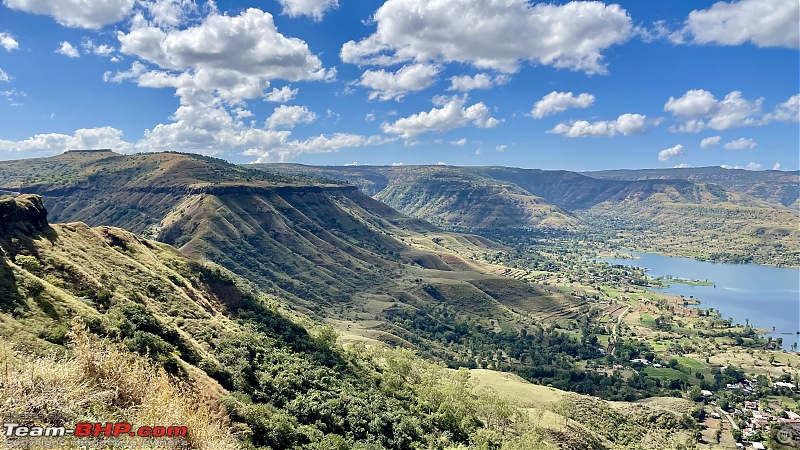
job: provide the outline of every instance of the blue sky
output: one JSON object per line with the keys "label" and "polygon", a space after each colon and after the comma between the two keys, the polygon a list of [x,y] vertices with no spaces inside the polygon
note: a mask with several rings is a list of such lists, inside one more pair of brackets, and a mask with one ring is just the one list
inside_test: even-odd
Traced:
{"label": "blue sky", "polygon": [[400,0],[375,1],[321,0],[220,1],[162,0],[1,0],[0,25],[0,160],[53,155],[71,148],[111,148],[124,153],[171,150],[210,154],[236,163],[283,161],[311,164],[414,164],[493,165],[576,170],[720,165],[756,169],[799,169],[800,5],[796,0],[747,0],[728,2],[635,0],[616,3],[586,2],[533,3],[520,0]]}

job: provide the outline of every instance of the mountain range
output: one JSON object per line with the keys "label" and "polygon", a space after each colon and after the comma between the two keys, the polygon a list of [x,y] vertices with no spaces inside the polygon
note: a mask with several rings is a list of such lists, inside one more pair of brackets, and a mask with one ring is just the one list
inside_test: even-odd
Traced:
{"label": "mountain range", "polygon": [[282,164],[252,166],[276,174],[302,174],[348,182],[361,188],[363,192],[409,215],[428,220],[449,229],[474,232],[522,229],[533,229],[590,234],[622,248],[646,250],[719,261],[754,261],[766,264],[800,266],[798,214],[796,207],[799,175],[791,172],[767,171],[763,172],[739,171],[720,168],[615,171],[598,174],[496,167],[411,166],[356,166],[322,167]]}
{"label": "mountain range", "polygon": [[[591,318],[607,309],[586,291],[602,292],[597,277],[578,290],[539,282],[532,271],[501,264],[521,257],[510,238],[600,240],[610,247],[657,248],[678,254],[690,247],[696,257],[734,258],[744,254],[775,264],[797,264],[797,213],[774,198],[753,196],[761,190],[741,180],[726,187],[696,175],[691,180],[625,172],[599,175],[498,167],[411,166],[407,167],[317,167],[293,165],[234,165],[215,158],[179,153],[118,154],[111,151],[70,151],[51,158],[0,162],[0,309],[3,337],[27,353],[61,352],[87,330],[207,392],[213,407],[225,410],[250,446],[274,448],[336,448],[337,443],[373,442],[379,448],[411,448],[412,443],[426,442],[438,449],[447,443],[491,442],[524,448],[558,443],[566,448],[617,448],[647,436],[669,449],[693,429],[687,413],[636,406],[633,414],[596,399],[555,394],[565,405],[549,406],[574,434],[548,428],[547,435],[499,432],[497,414],[517,414],[501,397],[474,392],[463,376],[465,368],[487,367],[516,372],[529,381],[626,402],[672,389],[670,382],[590,369],[606,361]],[[649,349],[644,342],[617,342],[614,348],[624,361]],[[631,270],[609,268],[610,279],[638,282]],[[573,401],[592,408],[596,418],[572,417]],[[607,432],[608,421],[626,424],[625,433]],[[544,250],[527,250],[526,258],[548,260]],[[521,383],[519,388],[536,396],[558,392],[537,390]],[[751,178],[761,186],[770,185],[773,175]],[[354,344],[350,353],[334,345],[337,340]],[[412,349],[418,356],[373,344]],[[431,361],[463,370],[449,372]],[[107,414],[130,415],[123,407]]]}

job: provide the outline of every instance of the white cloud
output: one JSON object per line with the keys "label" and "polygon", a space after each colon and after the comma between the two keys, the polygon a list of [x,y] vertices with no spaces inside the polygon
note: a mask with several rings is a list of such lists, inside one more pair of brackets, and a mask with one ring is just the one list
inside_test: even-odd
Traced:
{"label": "white cloud", "polygon": [[[24,105],[23,100],[27,95],[25,91],[20,91],[16,89],[9,89],[11,90],[0,91],[0,97],[4,97],[8,103],[7,104],[12,107]],[[0,68],[0,81],[4,81],[3,78],[4,73]]]}
{"label": "white cloud", "polygon": [[21,141],[0,140],[0,151],[21,152],[43,152],[60,153],[68,149],[78,149],[109,148],[121,151],[129,151],[133,146],[122,139],[122,131],[111,127],[99,127],[101,128],[81,129],[77,130],[73,135],[68,135],[56,133],[44,134],[39,134]]}
{"label": "white cloud", "polygon": [[788,99],[787,101],[778,105],[772,113],[765,115],[764,120],[768,122],[775,121],[796,122],[800,122],[800,94],[796,94]]}
{"label": "white cloud", "polygon": [[689,90],[681,97],[677,99],[670,97],[663,109],[669,112],[676,116],[693,117],[702,117],[711,114],[716,107],[718,102],[710,92],[703,90]]}
{"label": "white cloud", "polygon": [[710,137],[702,139],[700,143],[700,147],[704,149],[707,149],[713,146],[719,145],[721,141],[721,136],[712,136],[714,137]]}
{"label": "white cloud", "polygon": [[602,52],[612,45],[623,43],[633,36],[631,18],[619,5],[605,5],[599,2],[572,2],[562,5],[540,3],[533,6],[526,0],[485,1],[456,0],[387,0],[372,17],[377,27],[375,33],[358,42],[350,41],[342,46],[340,57],[346,63],[387,65],[405,61],[466,63],[478,68],[512,72],[517,71],[522,61],[593,73],[606,72]]}
{"label": "white cloud", "polygon": [[505,151],[508,147],[507,145],[503,144],[499,145],[498,145],[495,147],[496,151],[501,152]]}
{"label": "white cloud", "polygon": [[679,157],[683,155],[683,146],[679,144],[675,146],[664,150],[663,150],[658,153],[658,161],[667,161]]}
{"label": "white cloud", "polygon": [[291,106],[281,105],[275,108],[273,114],[267,119],[266,124],[269,129],[282,128],[293,128],[300,123],[311,123],[317,119],[316,114],[309,110],[304,106]]}
{"label": "white cloud", "polygon": [[293,17],[301,16],[302,15],[312,17],[315,21],[320,21],[327,10],[335,9],[339,6],[337,0],[278,0],[283,8],[283,13]]}
{"label": "white cloud", "polygon": [[391,124],[383,123],[381,127],[385,133],[398,135],[405,139],[410,139],[426,132],[443,131],[466,126],[470,123],[481,128],[491,128],[496,126],[501,122],[492,117],[486,105],[482,101],[465,108],[466,96],[454,96],[452,97],[438,97],[434,99],[434,103],[442,108],[434,108],[427,112],[421,112],[398,120]]}
{"label": "white cloud", "polygon": [[721,165],[720,167],[724,168],[725,169],[734,169],[743,170],[741,169],[750,170],[758,170],[762,167],[761,164],[753,162],[749,162],[746,166],[741,166]]}
{"label": "white cloud", "polygon": [[739,138],[739,139],[732,141],[728,143],[724,144],[724,148],[730,150],[752,149],[757,146],[757,142],[752,139]]}
{"label": "white cloud", "polygon": [[7,51],[11,51],[19,48],[19,45],[15,38],[10,34],[4,32],[0,32],[0,47],[3,47]]}
{"label": "white cloud", "polygon": [[283,79],[292,81],[307,80],[320,80],[332,76],[334,72],[325,70],[317,56],[311,54],[306,43],[299,39],[287,37],[279,33],[270,14],[256,9],[250,8],[235,16],[225,16],[213,13],[205,18],[202,23],[184,30],[165,31],[145,23],[140,17],[134,20],[134,25],[129,33],[118,32],[122,52],[139,57],[166,70],[151,70],[135,76],[138,84],[145,87],[172,87],[179,90],[179,94],[196,90],[214,92],[229,101],[260,97],[272,79]]}
{"label": "white cloud", "polygon": [[402,166],[406,165],[402,162],[393,162],[392,165],[393,167]]}
{"label": "white cloud", "polygon": [[197,12],[197,6],[193,0],[138,0],[145,8],[149,14],[152,23],[162,28],[172,28],[177,27],[183,23],[190,14]]}
{"label": "white cloud", "polygon": [[637,114],[621,114],[616,121],[616,129],[625,136],[645,133],[648,129],[648,126],[645,115]]}
{"label": "white cloud", "polygon": [[682,164],[675,165],[674,168],[688,168],[692,167],[691,165],[684,163],[680,163]]}
{"label": "white cloud", "polygon": [[773,165],[772,170],[780,170],[781,166],[780,162],[777,162]]}
{"label": "white cloud", "polygon": [[460,139],[455,141],[451,141],[450,144],[453,145],[462,146],[466,144],[467,143],[467,139],[466,138],[462,138]]}
{"label": "white cloud", "polygon": [[495,85],[503,84],[509,82],[509,77],[503,74],[495,76],[493,80],[488,74],[480,73],[473,76],[466,75],[460,76],[454,76],[450,78],[451,85],[447,90],[454,90],[464,92],[477,89],[488,89]]}
{"label": "white cloud", "polygon": [[68,57],[73,58],[78,58],[79,54],[78,50],[70,43],[66,41],[61,42],[59,48],[55,52]]}
{"label": "white cloud", "polygon": [[143,64],[135,60],[132,64],[130,69],[126,71],[119,71],[115,73],[108,71],[103,74],[103,79],[106,82],[112,81],[110,82],[120,83],[123,81],[131,79],[135,79],[147,72],[147,67]]}
{"label": "white cloud", "polygon": [[[173,123],[160,124],[145,132],[144,137],[134,145],[137,151],[154,151],[177,150],[207,154],[217,154],[223,152],[240,152],[246,155],[257,157],[257,162],[278,161],[285,161],[301,153],[312,152],[333,152],[344,148],[378,144],[387,141],[379,137],[367,137],[346,133],[338,133],[330,136],[322,135],[310,137],[302,140],[291,139],[292,131],[258,128],[253,124],[247,125],[233,115],[227,110],[223,101],[206,93],[193,98],[191,103],[181,105],[172,116]],[[308,114],[301,112],[299,120],[308,120]]]}
{"label": "white cloud", "polygon": [[717,2],[708,9],[702,10],[695,10],[690,13],[682,30],[672,36],[673,41],[682,41],[688,38],[694,43],[702,44],[738,45],[750,42],[759,47],[785,47],[795,49],[800,48],[800,34],[798,24],[800,20],[800,3],[796,0],[743,0],[734,2]]}
{"label": "white cloud", "polygon": [[368,96],[370,100],[377,98],[382,101],[395,100],[401,99],[406,93],[425,89],[429,87],[434,83],[439,72],[439,68],[433,65],[423,64],[405,65],[395,73],[386,71],[382,69],[376,71],[368,70],[363,73],[359,82],[359,85],[372,89]]}
{"label": "white cloud", "polygon": [[65,26],[92,29],[99,29],[106,25],[112,24],[120,21],[131,13],[134,5],[134,0],[2,0],[7,7],[31,13],[51,16],[59,23]]}
{"label": "white cloud", "polygon": [[301,153],[335,152],[345,148],[354,148],[369,145],[377,145],[386,142],[383,138],[375,136],[368,138],[360,135],[344,133],[337,133],[331,136],[321,135],[299,141],[298,140],[288,141],[284,140],[273,145],[270,148],[261,150],[255,149],[246,150],[243,154],[251,156],[258,156],[255,163],[266,162],[276,162],[285,161]]}
{"label": "white cloud", "polygon": [[572,92],[558,92],[554,91],[544,96],[541,100],[536,102],[531,112],[532,117],[538,119],[564,111],[571,108],[587,108],[594,102],[595,98],[592,94],[582,93],[576,97]]}
{"label": "white cloud", "polygon": [[284,103],[290,101],[298,94],[299,90],[298,88],[292,89],[288,86],[283,86],[281,89],[273,88],[272,91],[264,95],[264,100],[271,102]]}
{"label": "white cloud", "polygon": [[[122,152],[147,151],[181,151],[205,154],[217,154],[225,152],[236,152],[257,157],[258,162],[285,161],[301,153],[314,152],[334,152],[344,148],[381,144],[392,140],[381,136],[367,137],[355,134],[343,133],[313,136],[302,139],[292,139],[292,131],[260,128],[253,123],[245,124],[242,119],[253,116],[251,112],[241,107],[230,108],[224,101],[207,92],[200,92],[193,97],[181,96],[181,105],[170,118],[172,122],[158,125],[146,131],[141,139],[135,142],[123,141],[121,131],[110,127],[77,130],[74,135],[54,134],[42,134],[20,141],[0,140],[0,151],[59,152],[73,148],[109,148]],[[309,112],[301,112],[294,120],[308,120]]]}
{"label": "white cloud", "polygon": [[5,72],[1,67],[0,70],[0,82],[9,82],[11,79],[7,72]]}
{"label": "white cloud", "polygon": [[619,133],[626,136],[646,133],[651,125],[657,126],[660,121],[648,120],[645,115],[625,113],[621,115],[614,121],[599,121],[591,123],[584,120],[575,121],[569,124],[565,123],[561,123],[546,132],[556,134],[563,134],[567,137],[571,138],[592,136],[597,137],[612,137]]}
{"label": "white cloud", "polygon": [[705,129],[723,130],[748,126],[763,125],[761,106],[764,99],[760,98],[752,101],[742,98],[742,93],[738,91],[729,92],[722,100],[717,100],[710,92],[703,90],[689,90],[681,98],[670,97],[664,107],[665,111],[671,112],[673,116],[682,119],[683,123],[677,126],[673,126],[670,130],[678,132],[691,132],[696,133]]}
{"label": "white cloud", "polygon": [[91,39],[85,38],[81,45],[84,48],[85,52],[93,54],[97,56],[106,57],[112,57],[115,50],[113,46],[108,45],[104,44],[98,45],[94,43]]}

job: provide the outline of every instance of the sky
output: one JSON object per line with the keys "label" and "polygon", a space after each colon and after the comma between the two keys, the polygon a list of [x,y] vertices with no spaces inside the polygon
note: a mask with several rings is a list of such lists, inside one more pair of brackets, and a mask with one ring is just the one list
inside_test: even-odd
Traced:
{"label": "sky", "polygon": [[76,148],[109,148],[122,153],[177,151],[213,155],[235,163],[280,162],[327,165],[366,164],[377,165],[408,164],[489,165],[575,170],[720,166],[763,170],[800,168],[800,1],[794,0],[689,1],[635,0],[607,3],[588,1],[539,3],[522,0],[216,0],[0,0],[0,160],[50,156]]}

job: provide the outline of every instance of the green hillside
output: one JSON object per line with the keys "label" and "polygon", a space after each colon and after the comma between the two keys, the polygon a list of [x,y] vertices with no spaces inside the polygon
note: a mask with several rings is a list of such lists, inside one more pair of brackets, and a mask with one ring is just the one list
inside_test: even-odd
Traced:
{"label": "green hillside", "polygon": [[273,174],[301,174],[343,181],[357,185],[366,193],[407,214],[433,221],[444,228],[477,232],[496,238],[505,233],[529,230],[565,232],[607,243],[611,246],[722,261],[752,261],[771,265],[800,266],[800,219],[794,210],[784,207],[796,201],[797,175],[782,172],[770,173],[726,170],[675,169],[681,177],[669,178],[670,171],[610,171],[599,173],[598,178],[573,172],[499,167],[404,166],[396,167],[319,167],[282,164],[254,166]]}
{"label": "green hillside", "polygon": [[796,171],[726,169],[722,167],[702,167],[694,168],[650,169],[626,170],[612,170],[589,172],[584,173],[594,178],[624,180],[677,179],[717,184],[735,192],[743,193],[771,203],[788,207],[797,210],[800,205],[800,174]]}
{"label": "green hillside", "polygon": [[[209,171],[221,163],[206,158],[174,154],[151,154],[126,157],[115,156],[77,165],[80,173],[97,171],[95,164],[102,164],[104,181],[64,183],[57,190],[42,182],[14,187],[18,189],[44,192],[43,201],[61,221],[91,220],[90,225],[108,224],[124,227],[176,246],[185,255],[214,262],[245,279],[251,288],[284,300],[288,306],[321,321],[326,320],[353,339],[410,347],[454,367],[476,366],[499,351],[508,352],[513,343],[510,335],[523,329],[543,331],[524,345],[536,349],[552,338],[573,349],[570,355],[558,356],[556,346],[547,351],[545,378],[558,378],[565,388],[567,375],[581,358],[600,358],[596,351],[577,341],[577,336],[544,328],[573,319],[586,307],[587,300],[550,287],[506,277],[490,263],[507,249],[480,237],[440,231],[428,223],[405,216],[349,186],[314,183],[313,179],[252,171],[252,182],[246,169],[234,169],[231,182],[219,181],[220,172]],[[159,170],[150,170],[147,180],[163,187],[152,189],[138,179],[111,184],[115,171],[138,172],[138,165],[148,166],[158,162]],[[481,329],[479,350],[463,335]],[[190,187],[175,186],[175,178],[193,181]],[[103,216],[94,211],[131,212]],[[211,172],[213,182],[202,181]],[[61,165],[60,156],[50,160]]]}
{"label": "green hillside", "polygon": [[[335,344],[336,332],[295,314],[290,320],[276,298],[244,287],[243,280],[213,265],[188,259],[168,245],[144,239],[122,229],[104,226],[91,228],[80,222],[49,225],[43,204],[37,195],[0,198],[0,280],[3,292],[0,308],[0,331],[6,349],[0,357],[7,377],[0,389],[0,415],[7,417],[22,412],[44,418],[53,426],[69,426],[98,417],[114,417],[134,424],[174,423],[188,426],[187,447],[201,449],[249,448],[292,449],[326,449],[585,448],[588,441],[596,449],[635,448],[636,436],[647,434],[659,444],[651,448],[670,448],[676,432],[689,435],[696,425],[688,416],[674,411],[654,429],[640,416],[619,414],[611,404],[558,391],[556,395],[529,403],[528,397],[511,397],[490,371],[449,370],[416,357],[410,352],[356,344],[343,348]],[[593,405],[592,421],[569,412],[579,404]],[[609,423],[625,423],[628,435],[610,431]],[[517,381],[522,391],[537,388]]]}
{"label": "green hillside", "polygon": [[[357,348],[347,351],[335,345],[336,334],[329,328],[316,327],[313,337],[305,328],[276,309],[275,299],[242,288],[238,280],[223,270],[187,259],[166,244],[146,240],[112,226],[91,228],[81,223],[49,225],[39,196],[0,199],[2,234],[0,258],[3,292],[0,314],[5,376],[0,395],[0,416],[23,413],[49,419],[54,427],[107,416],[143,425],[176,420],[189,426],[188,444],[193,448],[219,449],[246,446],[275,449],[370,448],[447,448],[452,445],[485,443],[512,448],[517,441],[543,442],[525,421],[515,418],[513,405],[491,394],[475,391],[464,373],[453,373],[403,352]],[[481,419],[505,407],[502,425]],[[45,357],[53,352],[63,355],[56,360]],[[210,411],[226,415],[211,420]],[[151,367],[162,367],[169,376]],[[176,409],[162,409],[168,403]]]}

